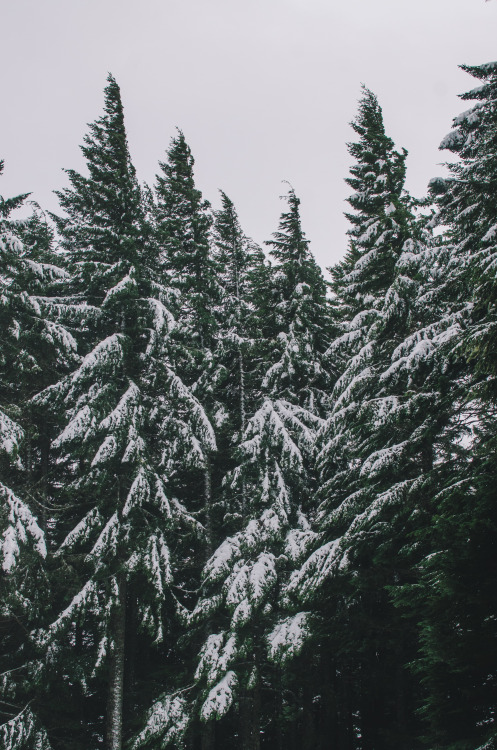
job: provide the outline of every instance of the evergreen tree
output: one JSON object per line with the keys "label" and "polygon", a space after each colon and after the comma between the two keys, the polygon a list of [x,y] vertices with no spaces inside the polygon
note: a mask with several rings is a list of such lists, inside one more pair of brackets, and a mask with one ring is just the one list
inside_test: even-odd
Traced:
{"label": "evergreen tree", "polygon": [[[2,478],[0,485],[0,558],[3,575],[1,584],[2,648],[0,694],[0,737],[6,750],[28,748],[35,744],[43,750],[50,748],[45,731],[36,715],[39,705],[33,703],[36,678],[36,657],[26,633],[40,622],[46,599],[49,594],[43,562],[47,553],[46,524],[46,474],[44,436],[29,405],[29,398],[59,372],[63,372],[74,359],[75,342],[71,335],[57,320],[54,290],[67,276],[55,263],[48,239],[41,259],[35,241],[42,238],[36,224],[36,214],[23,222],[13,220],[9,214],[27,198],[23,195],[9,200],[0,199],[0,323],[2,333],[0,356],[0,466]],[[0,174],[4,168],[0,161]]]}
{"label": "evergreen tree", "polygon": [[414,607],[420,615],[421,656],[418,662],[419,676],[426,690],[422,711],[428,722],[428,740],[445,749],[492,747],[497,738],[492,725],[496,696],[497,652],[495,646],[496,601],[493,583],[495,572],[494,538],[497,519],[495,512],[494,489],[496,472],[494,423],[495,417],[495,233],[497,210],[495,187],[497,164],[496,117],[497,65],[462,66],[482,84],[461,97],[465,100],[476,100],[474,107],[455,118],[453,130],[444,138],[440,147],[456,154],[460,160],[450,166],[450,178],[431,180],[430,187],[439,207],[437,221],[446,226],[453,271],[452,309],[460,308],[458,335],[452,341],[452,360],[460,361],[459,378],[450,372],[451,419],[438,454],[433,491],[433,511],[430,525],[419,537],[427,553],[421,565],[422,576],[416,591],[407,590],[403,605]]}
{"label": "evergreen tree", "polygon": [[[352,223],[350,252],[335,271],[333,285],[339,333],[326,354],[341,371],[332,391],[330,415],[321,431],[318,461],[321,481],[318,498],[316,547],[301,569],[293,575],[287,590],[290,599],[317,606],[316,638],[323,641],[334,672],[340,676],[337,740],[344,743],[360,748],[391,747],[407,742],[411,729],[402,718],[403,667],[408,656],[404,651],[402,632],[404,625],[394,613],[388,590],[402,574],[398,555],[407,517],[413,509],[407,498],[423,462],[423,440],[430,425],[423,420],[429,397],[409,397],[406,383],[387,379],[401,355],[400,345],[418,322],[415,302],[418,291],[415,263],[406,261],[422,251],[415,238],[422,236],[404,189],[406,152],[395,152],[392,141],[385,135],[381,110],[372,92],[365,90],[357,119],[352,125],[360,140],[348,146],[356,160],[347,183],[356,191],[348,201],[356,212],[347,216]],[[329,618],[333,623],[331,638],[324,636]],[[342,680],[351,681],[355,689],[346,693]],[[386,621],[390,621],[388,641],[383,634]]]}
{"label": "evergreen tree", "polygon": [[[161,249],[164,266],[170,273],[172,287],[178,291],[178,301],[175,313],[179,325],[173,337],[177,347],[174,360],[177,371],[199,400],[211,420],[215,422],[215,414],[222,422],[222,411],[216,395],[224,374],[214,354],[216,343],[216,306],[219,302],[220,292],[216,277],[216,268],[211,249],[211,233],[212,219],[209,203],[203,199],[201,193],[195,186],[193,169],[194,160],[183,134],[180,130],[168,149],[166,162],[160,162],[161,172],[156,176],[154,220],[156,241]],[[203,560],[211,554],[214,545],[213,512],[213,454],[218,450],[215,439],[205,453],[201,472],[182,477],[182,492],[184,496],[197,497],[201,501],[195,509],[201,514],[205,530],[203,541]]]}
{"label": "evergreen tree", "polygon": [[212,223],[209,203],[203,199],[200,191],[195,187],[193,170],[194,160],[183,134],[180,130],[177,136],[173,138],[167,153],[167,162],[160,162],[161,172],[156,178],[155,189],[156,205],[155,214],[157,237],[164,254],[164,263],[171,272],[172,282],[181,292],[178,316],[184,326],[188,320],[188,333],[197,349],[212,348],[215,326],[213,305],[216,294],[215,267],[212,261],[210,246],[210,231]]}
{"label": "evergreen tree", "polygon": [[261,393],[252,416],[248,418],[238,445],[239,464],[224,480],[227,496],[244,497],[239,529],[221,544],[204,567],[201,599],[190,617],[192,623],[210,620],[212,629],[201,650],[196,676],[201,692],[200,717],[205,721],[222,718],[234,703],[238,702],[238,734],[241,747],[247,750],[260,747],[261,696],[274,689],[276,668],[271,665],[267,651],[276,651],[274,629],[278,619],[277,593],[288,574],[288,559],[295,551],[297,541],[311,533],[303,511],[308,508],[313,485],[311,465],[316,427],[320,424],[319,410],[326,397],[321,389],[327,376],[321,360],[325,347],[317,329],[318,318],[325,310],[324,283],[308,249],[308,244],[301,230],[297,199],[292,189],[288,197],[289,213],[283,213],[274,243],[278,264],[273,275],[279,301],[277,323],[279,330],[278,346],[271,351],[270,365],[260,386]]}
{"label": "evergreen tree", "polygon": [[[67,216],[57,220],[63,245],[69,255],[74,278],[75,312],[82,322],[81,348],[85,354],[76,370],[37,397],[37,405],[64,411],[65,423],[53,446],[59,451],[59,464],[68,492],[68,506],[57,527],[61,543],[54,557],[71,572],[64,608],[40,638],[46,650],[49,668],[61,669],[61,658],[66,660],[61,672],[66,684],[88,692],[89,679],[100,691],[102,673],[108,684],[106,711],[106,747],[115,750],[122,748],[125,655],[131,659],[131,646],[141,632],[149,649],[162,642],[175,609],[171,578],[177,565],[172,553],[184,533],[193,534],[199,526],[181,503],[172,497],[166,484],[177,467],[201,465],[204,452],[215,444],[212,429],[199,402],[174,371],[168,353],[169,337],[175,321],[168,307],[173,296],[166,279],[155,242],[145,221],[141,195],[128,151],[120,91],[111,75],[105,90],[105,114],[92,125],[82,148],[90,176],[68,171],[71,186],[58,195]],[[77,729],[82,743],[100,741],[102,729],[98,715]],[[71,665],[66,652],[75,647]]]}

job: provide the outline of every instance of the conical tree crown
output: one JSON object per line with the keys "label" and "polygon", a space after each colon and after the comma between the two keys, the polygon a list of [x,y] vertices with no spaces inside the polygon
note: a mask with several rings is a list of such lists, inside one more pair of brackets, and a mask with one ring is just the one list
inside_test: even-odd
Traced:
{"label": "conical tree crown", "polygon": [[105,95],[104,114],[89,126],[89,133],[85,136],[82,151],[85,157],[89,176],[84,176],[73,170],[67,170],[71,186],[57,193],[66,217],[56,219],[65,246],[76,265],[74,269],[80,284],[91,292],[97,302],[101,301],[102,295],[122,273],[123,263],[137,264],[143,251],[144,224],[140,190],[128,148],[120,90],[114,78],[109,74]]}
{"label": "conical tree crown", "polygon": [[286,200],[288,204],[288,211],[283,212],[281,216],[278,231],[273,234],[273,239],[265,243],[271,246],[271,254],[279,263],[279,267],[285,276],[281,289],[282,294],[288,298],[292,295],[299,284],[307,284],[312,294],[316,299],[323,296],[325,292],[325,285],[321,272],[309,250],[309,243],[302,229],[300,213],[300,200],[296,195],[294,189],[290,187]]}
{"label": "conical tree crown", "polygon": [[182,309],[177,312],[178,318],[188,328],[189,334],[198,340],[203,347],[211,345],[215,325],[213,307],[217,292],[214,267],[210,252],[210,230],[212,223],[209,203],[203,199],[200,191],[195,187],[193,170],[194,160],[183,134],[180,130],[173,140],[167,153],[168,162],[160,162],[161,172],[156,178],[155,188],[156,198],[155,223],[157,242],[162,251],[164,264],[171,272],[174,284],[183,294]]}
{"label": "conical tree crown", "polygon": [[192,284],[197,277],[200,268],[208,256],[208,234],[212,221],[208,213],[209,203],[202,198],[202,194],[195,186],[193,169],[194,161],[190,148],[186,142],[183,134],[180,130],[177,136],[173,138],[167,153],[168,162],[159,162],[162,173],[156,176],[157,211],[159,223],[159,237],[164,244],[166,250],[168,265],[183,276],[188,286]]}
{"label": "conical tree crown", "polygon": [[325,280],[309,249],[309,243],[302,229],[299,208],[300,202],[291,187],[287,197],[288,211],[282,213],[278,231],[273,234],[273,239],[267,243],[272,248],[271,253],[277,261],[273,276],[273,289],[275,318],[274,326],[277,342],[273,349],[273,365],[266,374],[265,383],[273,394],[284,395],[314,411],[314,398],[323,403],[324,395],[323,390],[328,379],[323,369],[321,360],[326,347],[325,341],[328,328],[328,317]]}
{"label": "conical tree crown", "polygon": [[347,144],[349,152],[356,162],[350,169],[351,176],[345,180],[355,192],[347,199],[354,212],[345,214],[353,226],[348,232],[353,248],[347,263],[340,271],[339,294],[348,300],[351,305],[359,309],[365,305],[371,306],[376,298],[381,304],[382,296],[393,280],[395,263],[400,255],[404,241],[412,234],[412,217],[409,211],[410,200],[404,192],[406,151],[396,152],[393,142],[385,133],[382,111],[375,95],[364,87],[357,118],[350,124],[359,137],[359,141]]}

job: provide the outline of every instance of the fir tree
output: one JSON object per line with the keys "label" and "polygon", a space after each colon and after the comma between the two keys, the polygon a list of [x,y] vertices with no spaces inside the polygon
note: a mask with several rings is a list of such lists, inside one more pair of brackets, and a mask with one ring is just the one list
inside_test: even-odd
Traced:
{"label": "fir tree", "polygon": [[156,202],[155,216],[158,241],[164,254],[164,264],[170,269],[174,284],[182,293],[180,299],[180,310],[176,316],[184,323],[188,322],[189,333],[198,349],[212,347],[214,326],[213,301],[216,293],[215,272],[210,249],[210,230],[212,223],[209,203],[203,199],[200,191],[195,187],[193,170],[194,160],[183,134],[180,130],[172,141],[167,153],[168,161],[160,162],[161,172],[156,178],[155,190]]}
{"label": "fir tree", "polygon": [[[430,427],[423,416],[430,397],[406,398],[406,382],[389,382],[388,377],[400,356],[402,342],[418,322],[415,302],[419,283],[415,268],[406,261],[422,251],[415,238],[422,233],[409,206],[410,200],[404,191],[405,153],[395,152],[392,141],[385,135],[381,110],[374,95],[366,89],[353,127],[360,138],[348,148],[357,161],[347,181],[356,192],[348,200],[356,212],[347,216],[352,223],[350,252],[334,272],[335,309],[340,331],[326,354],[341,372],[332,390],[330,414],[320,434],[318,463],[321,481],[318,500],[316,548],[300,570],[293,575],[286,592],[307,607],[319,599],[317,626],[321,641],[328,617],[333,623],[330,652],[337,651],[340,642],[341,657],[332,657],[337,671],[356,683],[356,694],[345,697],[340,710],[343,715],[355,713],[358,729],[354,730],[351,722],[341,728],[343,742],[358,743],[354,733],[359,731],[365,747],[374,747],[380,742],[389,747],[401,741],[394,731],[409,732],[399,716],[395,717],[395,693],[387,688],[402,679],[395,674],[405,664],[400,635],[402,623],[396,620],[387,587],[393,585],[399,573],[397,544],[411,509],[407,496],[423,461],[423,438]],[[392,644],[377,643],[386,617],[391,619]],[[381,682],[382,690],[371,691],[374,682]]]}
{"label": "fir tree", "polygon": [[20,750],[36,745],[44,750],[50,747],[45,731],[36,715],[39,705],[33,703],[36,683],[36,655],[27,636],[28,631],[39,624],[49,592],[43,562],[47,554],[46,523],[47,498],[44,490],[47,478],[46,456],[43,431],[29,405],[30,396],[74,361],[75,341],[57,319],[55,289],[66,280],[66,273],[55,264],[49,241],[44,241],[44,253],[38,251],[36,240],[41,238],[36,214],[23,222],[12,219],[9,214],[26,200],[24,195],[8,200],[0,199],[0,325],[3,334],[0,355],[0,463],[2,478],[0,485],[0,556],[2,572],[1,594],[2,636],[2,653],[0,693],[0,734],[4,748]]}
{"label": "fir tree", "polygon": [[[169,308],[173,293],[168,286],[158,252],[145,221],[140,191],[128,151],[120,91],[111,75],[105,90],[105,114],[91,126],[83,147],[88,169],[88,178],[69,170],[70,187],[58,194],[67,217],[57,220],[63,243],[71,260],[75,294],[80,299],[75,311],[84,325],[80,342],[84,355],[76,370],[37,397],[37,404],[65,412],[65,426],[53,444],[59,453],[60,470],[64,469],[72,509],[60,519],[58,534],[63,536],[55,558],[74,571],[64,609],[41,637],[50,663],[57,667],[62,654],[74,644],[77,649],[84,632],[85,648],[65,678],[85,685],[104,671],[108,684],[106,715],[106,748],[117,750],[122,747],[125,652],[134,632],[129,632],[130,621],[155,644],[163,640],[175,609],[171,578],[176,565],[172,550],[183,533],[193,534],[199,525],[169,491],[168,478],[180,466],[199,467],[206,449],[214,445],[213,431],[198,401],[173,370],[168,354],[169,338],[175,323]],[[86,727],[87,737],[91,731],[101,733],[99,728]]]}
{"label": "fir tree", "polygon": [[325,345],[318,335],[317,322],[325,309],[324,284],[301,230],[297,199],[292,189],[288,197],[289,213],[283,213],[274,241],[278,265],[274,273],[279,305],[277,323],[280,334],[278,346],[271,352],[272,361],[260,387],[262,391],[252,416],[248,418],[238,446],[239,464],[224,480],[227,496],[244,497],[239,530],[221,543],[203,570],[202,596],[190,618],[191,623],[211,620],[213,630],[201,650],[196,676],[201,692],[200,717],[205,721],[222,718],[236,701],[239,705],[239,735],[242,748],[258,748],[260,740],[261,697],[274,679],[275,668],[271,664],[269,653],[276,660],[279,625],[276,601],[280,587],[287,577],[288,559],[312,532],[302,510],[308,508],[312,485],[311,463],[316,429],[320,422],[319,411],[325,397],[321,389],[327,376],[321,360]]}
{"label": "fir tree", "polygon": [[495,417],[495,233],[497,206],[495,199],[496,162],[496,63],[462,67],[482,83],[478,88],[462,96],[464,100],[476,100],[474,107],[455,118],[453,130],[443,139],[440,148],[448,149],[461,158],[450,166],[450,178],[431,180],[430,188],[437,201],[439,211],[436,220],[447,227],[448,248],[451,254],[451,308],[459,311],[459,330],[451,342],[452,360],[460,363],[458,379],[449,369],[452,406],[443,444],[438,451],[434,480],[431,524],[419,536],[427,554],[421,565],[421,579],[415,591],[407,590],[403,603],[420,612],[421,656],[418,662],[419,676],[426,689],[422,711],[428,723],[428,739],[444,749],[492,747],[497,737],[492,727],[496,693],[495,682],[497,659],[495,644],[496,601],[493,592],[495,569],[493,546],[497,520],[493,501],[496,470],[493,421]]}

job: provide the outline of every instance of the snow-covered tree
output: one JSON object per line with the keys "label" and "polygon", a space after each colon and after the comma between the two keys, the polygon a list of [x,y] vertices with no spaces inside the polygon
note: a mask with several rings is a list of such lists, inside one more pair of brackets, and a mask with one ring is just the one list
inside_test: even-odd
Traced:
{"label": "snow-covered tree", "polygon": [[[356,192],[348,200],[355,212],[347,216],[352,223],[350,252],[335,271],[333,287],[339,334],[328,349],[327,356],[340,373],[331,393],[330,413],[320,433],[318,463],[320,478],[316,533],[310,557],[293,575],[286,589],[289,600],[318,614],[315,638],[330,643],[331,653],[340,642],[341,656],[332,657],[337,671],[356,683],[355,696],[343,694],[342,716],[355,711],[359,730],[343,719],[344,742],[359,742],[352,737],[355,731],[372,746],[380,742],[378,733],[396,698],[387,679],[381,690],[371,690],[380,673],[395,674],[405,663],[405,655],[385,647],[385,653],[378,656],[377,633],[383,626],[383,618],[389,615],[395,643],[402,628],[399,616],[395,617],[387,586],[393,586],[399,575],[398,555],[406,520],[415,507],[409,493],[427,465],[427,441],[437,416],[430,411],[437,397],[425,389],[426,368],[413,366],[426,355],[422,345],[415,345],[428,334],[423,333],[406,343],[406,337],[421,327],[426,317],[420,298],[422,291],[421,265],[429,251],[421,241],[431,244],[409,207],[410,200],[404,191],[405,153],[395,152],[392,141],[385,135],[381,110],[374,95],[366,89],[353,127],[360,139],[348,147],[356,162],[347,181]],[[330,618],[334,627],[325,625]]]}
{"label": "snow-covered tree", "polygon": [[[170,274],[172,287],[179,292],[175,312],[178,324],[172,340],[177,343],[175,362],[178,374],[191,388],[213,422],[223,419],[216,392],[223,377],[223,371],[214,354],[217,327],[215,310],[220,298],[220,290],[216,276],[216,267],[211,246],[211,228],[213,219],[209,204],[195,186],[193,157],[182,132],[178,131],[167,152],[167,161],[159,163],[161,170],[156,178],[152,211],[154,219],[155,239],[160,249],[164,266]],[[211,553],[213,544],[213,476],[212,457],[218,447],[214,441],[206,452],[200,479],[191,474],[184,478],[183,491],[186,495],[196,495],[200,501],[196,509],[201,513],[206,531],[204,538],[204,559]]]}
{"label": "snow-covered tree", "polygon": [[496,474],[495,436],[496,366],[496,249],[497,205],[495,189],[497,178],[497,66],[496,62],[477,66],[463,66],[464,70],[477,79],[480,85],[461,97],[476,104],[454,119],[452,131],[443,139],[440,148],[450,150],[459,160],[449,165],[450,177],[431,180],[430,188],[437,202],[438,214],[435,220],[445,226],[451,260],[451,273],[446,274],[451,283],[452,310],[459,310],[460,329],[452,342],[452,359],[460,362],[459,378],[449,370],[452,407],[443,445],[437,456],[432,493],[432,519],[419,540],[426,552],[420,567],[422,575],[416,588],[406,590],[402,603],[420,615],[421,653],[418,663],[418,673],[425,687],[423,713],[428,723],[430,741],[445,750],[461,747],[492,747],[497,740],[494,727],[495,687],[497,676],[496,621],[494,541],[497,519],[494,502]]}
{"label": "snow-covered tree", "polygon": [[257,312],[254,300],[256,289],[254,275],[263,261],[262,252],[243,232],[234,205],[225,193],[221,192],[222,208],[215,212],[215,219],[213,227],[213,249],[215,262],[218,270],[220,297],[216,312],[218,323],[216,334],[216,358],[224,369],[223,392],[223,407],[232,431],[245,428],[247,411],[250,407],[251,384],[253,364],[253,353],[257,335]]}
{"label": "snow-covered tree", "polygon": [[202,467],[206,451],[216,447],[212,428],[199,401],[173,369],[167,346],[175,323],[169,308],[175,297],[168,284],[158,250],[145,219],[140,190],[129,155],[120,92],[116,81],[109,75],[103,116],[93,123],[83,145],[89,176],[68,171],[71,186],[58,194],[66,215],[57,222],[74,278],[75,313],[82,320],[81,347],[84,354],[77,369],[35,398],[38,406],[64,413],[64,427],[54,442],[70,502],[57,527],[61,542],[54,558],[72,572],[64,606],[50,626],[39,635],[49,664],[60,670],[60,661],[84,634],[85,650],[66,680],[79,680],[83,688],[102,671],[108,683],[106,715],[106,747],[113,750],[122,748],[124,669],[129,617],[155,644],[163,641],[175,608],[171,586],[176,565],[173,552],[184,532],[192,534],[200,525],[171,494],[168,482],[174,471]]}
{"label": "snow-covered tree", "polygon": [[283,213],[274,241],[278,264],[273,275],[278,297],[277,320],[280,335],[276,347],[268,347],[272,356],[260,387],[260,395],[253,414],[247,420],[237,446],[238,464],[224,479],[225,497],[244,498],[239,514],[238,530],[222,542],[204,567],[201,597],[189,619],[192,624],[210,621],[210,632],[201,650],[195,677],[200,689],[200,716],[203,721],[222,718],[234,703],[239,705],[239,741],[244,749],[258,748],[260,740],[261,699],[272,671],[270,655],[277,650],[278,593],[287,576],[291,558],[312,533],[302,508],[307,509],[313,488],[311,466],[316,428],[321,424],[319,413],[325,398],[322,389],[327,375],[321,361],[325,346],[318,334],[318,320],[325,310],[324,283],[310,253],[300,226],[297,199],[292,189],[288,197],[289,213]]}
{"label": "snow-covered tree", "polygon": [[[46,601],[47,585],[43,562],[47,554],[46,525],[46,503],[47,457],[43,430],[29,406],[29,399],[35,392],[62,373],[74,360],[75,341],[67,330],[57,319],[55,288],[66,281],[67,274],[55,264],[49,241],[45,242],[42,257],[35,242],[42,237],[37,225],[37,214],[24,221],[14,220],[9,214],[26,200],[24,195],[8,200],[0,199],[0,327],[2,331],[0,354],[0,542],[2,642],[0,690],[0,734],[5,748],[20,750],[38,742],[40,748],[49,748],[48,741],[32,706],[34,682],[34,654],[26,633],[40,621]],[[4,168],[0,161],[0,174]]]}
{"label": "snow-covered tree", "polygon": [[212,223],[210,205],[195,186],[193,169],[194,159],[182,132],[178,130],[178,135],[173,139],[167,152],[167,161],[160,162],[161,172],[156,176],[155,191],[155,219],[157,239],[164,255],[164,263],[171,272],[173,285],[180,290],[178,318],[184,326],[188,325],[188,335],[193,339],[192,344],[199,350],[212,347],[215,324],[213,307],[217,292],[215,270],[210,247],[210,231]]}

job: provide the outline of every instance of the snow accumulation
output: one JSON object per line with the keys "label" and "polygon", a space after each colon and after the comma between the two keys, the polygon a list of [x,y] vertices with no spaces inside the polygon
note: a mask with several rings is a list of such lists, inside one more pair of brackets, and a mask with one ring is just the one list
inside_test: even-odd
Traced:
{"label": "snow accumulation", "polygon": [[234,561],[242,557],[240,546],[241,534],[225,539],[208,561],[205,567],[205,579],[212,581],[217,581],[226,575],[232,569]]}
{"label": "snow accumulation", "polygon": [[449,150],[456,149],[461,146],[465,139],[465,136],[461,132],[457,130],[453,130],[444,137],[440,143],[439,148],[440,150],[449,149]]}
{"label": "snow accumulation", "polygon": [[90,579],[83,587],[73,598],[69,605],[51,625],[47,631],[41,634],[40,639],[40,645],[46,644],[54,636],[74,620],[78,611],[84,608],[89,608],[91,603],[95,603],[98,609],[97,594],[97,583]]}
{"label": "snow accumulation", "polygon": [[123,354],[122,342],[124,338],[121,334],[113,334],[102,341],[85,357],[79,367],[72,376],[72,380],[73,384],[77,384],[86,380],[94,377],[96,371],[112,367],[122,360]]}
{"label": "snow accumulation", "polygon": [[[178,694],[163,696],[154,703],[148,713],[144,729],[138,734],[133,743],[132,750],[136,750],[152,740],[159,741],[162,746],[166,746],[171,742],[179,743],[187,728],[190,714],[187,703],[184,697]],[[175,744],[176,749],[183,745]]]}
{"label": "snow accumulation", "polygon": [[299,654],[304,645],[309,632],[309,622],[310,614],[306,612],[302,612],[287,618],[279,622],[267,637],[269,657],[273,661],[285,661]]}
{"label": "snow accumulation", "polygon": [[69,333],[65,327],[55,322],[45,319],[44,322],[44,327],[41,335],[44,340],[51,344],[59,347],[63,351],[68,354],[74,354],[77,350],[77,343],[73,336]]}
{"label": "snow accumulation", "polygon": [[376,451],[369,456],[364,462],[360,472],[360,476],[372,478],[391,466],[393,464],[399,461],[403,454],[405,449],[409,446],[409,441],[404,441],[398,444]]}
{"label": "snow accumulation", "polygon": [[133,289],[136,289],[137,285],[135,280],[128,275],[127,275],[122,279],[112,288],[108,291],[103,301],[102,306],[105,306],[115,299],[120,297],[128,293]]}
{"label": "snow accumulation", "polygon": [[202,706],[201,713],[201,717],[205,722],[214,717],[221,718],[229,709],[235,697],[234,692],[238,682],[236,674],[230,670],[217,685],[211,689],[205,701]]}
{"label": "snow accumulation", "polygon": [[309,529],[292,529],[287,533],[285,551],[292,562],[297,563],[306,555],[311,546],[315,543],[318,538],[318,534]]}
{"label": "snow accumulation", "polygon": [[291,575],[287,588],[288,592],[293,593],[297,593],[301,599],[305,599],[314,592],[325,579],[329,577],[334,570],[338,569],[341,557],[341,537],[325,544],[319,548],[309,557],[300,570],[296,571]]}
{"label": "snow accumulation", "polygon": [[99,428],[106,430],[118,430],[128,425],[136,414],[136,407],[140,398],[140,391],[134,382],[130,380],[129,385],[127,389],[120,399],[117,405],[107,417],[101,421]]}
{"label": "snow accumulation", "polygon": [[2,561],[2,569],[8,573],[14,568],[18,561],[20,554],[20,547],[28,542],[30,537],[37,553],[42,557],[46,557],[47,552],[44,534],[39,526],[35,517],[24,503],[7,487],[0,483],[0,501],[7,511],[7,526],[0,540],[0,550]]}
{"label": "snow accumulation", "polygon": [[21,427],[0,410],[0,450],[10,455],[14,454],[18,451],[19,445],[23,437],[24,433]]}
{"label": "snow accumulation", "polygon": [[95,528],[100,527],[103,520],[98,508],[93,507],[86,515],[69,533],[64,540],[56,553],[56,556],[60,555],[63,550],[73,547],[79,541],[83,542],[87,540]]}
{"label": "snow accumulation", "polygon": [[116,549],[118,540],[119,526],[120,526],[117,512],[115,512],[107,522],[91,551],[87,556],[85,560],[97,560],[110,550]]}
{"label": "snow accumulation", "polygon": [[128,516],[132,509],[143,505],[143,503],[148,501],[150,497],[150,486],[143,468],[140,468],[132,483],[123,508],[123,517]]}
{"label": "snow accumulation", "polygon": [[496,239],[497,235],[497,224],[495,224],[491,226],[491,227],[487,232],[482,239],[483,242],[490,242]]}
{"label": "snow accumulation", "polygon": [[48,737],[44,729],[40,728],[31,709],[28,706],[14,717],[0,726],[0,745],[7,750],[13,750],[20,747],[31,747],[35,750],[52,750]]}
{"label": "snow accumulation", "polygon": [[84,441],[85,439],[95,426],[95,418],[89,405],[84,405],[75,415],[70,421],[62,432],[53,442],[53,447],[57,448],[61,447],[65,444],[78,440]]}
{"label": "snow accumulation", "polygon": [[201,404],[192,392],[172,370],[168,368],[168,376],[170,384],[171,392],[178,396],[178,398],[189,406],[203,448],[207,450],[215,451],[217,447],[215,435],[213,427],[204,409]]}
{"label": "snow accumulation", "polygon": [[222,675],[224,675],[237,653],[237,641],[234,635],[229,636],[227,640],[224,632],[215,634],[211,634],[207,639],[200,652],[199,663],[195,675],[195,679],[198,680],[204,676],[209,687],[218,682]]}

